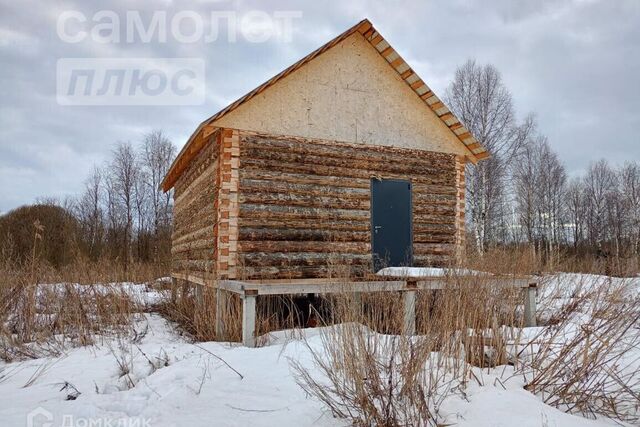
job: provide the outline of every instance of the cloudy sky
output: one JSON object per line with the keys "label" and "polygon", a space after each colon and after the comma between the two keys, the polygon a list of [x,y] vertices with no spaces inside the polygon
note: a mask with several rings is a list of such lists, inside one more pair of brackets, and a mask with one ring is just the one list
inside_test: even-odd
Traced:
{"label": "cloudy sky", "polygon": [[[180,149],[196,126],[204,119],[363,18],[367,16],[416,71],[439,95],[443,93],[457,66],[469,58],[496,65],[512,93],[519,117],[533,111],[537,116],[540,131],[546,135],[573,175],[582,172],[593,160],[604,157],[615,163],[640,158],[640,0],[534,0],[364,1],[268,1],[263,1],[221,0],[188,2],[170,1],[60,1],[0,0],[0,213],[45,196],[65,197],[79,192],[93,165],[103,162],[116,141],[138,141],[145,132],[161,128]],[[124,105],[96,106],[60,105],[56,96],[56,63],[63,58],[105,58],[203,58],[205,67],[206,95],[203,104],[190,106]],[[204,23],[204,34],[209,34],[211,13],[234,17],[240,27],[234,41],[224,26],[216,40],[200,39],[187,43],[169,35],[165,43],[154,36],[147,44],[137,37],[130,43],[126,42],[125,23],[127,11],[135,11],[146,23],[159,11],[166,13],[167,22],[182,11],[193,11]],[[101,10],[113,11],[121,21],[121,42],[100,43],[90,36],[75,44],[62,40],[57,29],[61,14],[72,10],[88,18],[84,24],[69,19],[62,35],[74,35],[93,29],[92,17]],[[291,37],[281,24],[270,32],[244,16],[261,10],[262,16],[277,17],[276,12],[293,12]],[[250,35],[271,34],[267,41],[250,42]],[[187,19],[179,34],[196,34]],[[272,18],[272,23],[283,24],[281,19]]]}

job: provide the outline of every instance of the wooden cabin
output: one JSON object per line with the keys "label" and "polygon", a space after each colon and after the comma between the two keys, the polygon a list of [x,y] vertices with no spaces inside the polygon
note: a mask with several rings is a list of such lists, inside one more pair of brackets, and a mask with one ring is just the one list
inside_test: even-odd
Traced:
{"label": "wooden cabin", "polygon": [[465,164],[489,157],[486,150],[367,20],[362,21],[200,124],[174,162],[162,184],[164,191],[174,190],[174,230],[172,240],[172,277],[207,286],[218,279],[281,279],[324,278],[365,275],[387,265],[438,266],[452,263],[463,252],[465,223]]}

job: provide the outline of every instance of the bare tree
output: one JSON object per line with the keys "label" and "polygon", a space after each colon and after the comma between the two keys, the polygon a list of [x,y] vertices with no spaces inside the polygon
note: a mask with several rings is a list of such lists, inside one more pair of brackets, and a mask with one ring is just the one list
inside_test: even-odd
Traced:
{"label": "bare tree", "polygon": [[146,172],[142,167],[141,162],[137,160],[137,175],[134,181],[134,191],[136,222],[135,226],[136,242],[136,255],[139,259],[148,260],[148,250],[149,218],[151,213],[150,200],[150,193],[145,183],[145,176]]}
{"label": "bare tree", "polygon": [[536,227],[536,180],[538,163],[535,150],[531,149],[533,144],[528,144],[527,149],[524,150],[513,168],[513,184],[515,205],[519,227],[524,230],[525,240],[529,242],[534,242],[537,236],[535,235]]}
{"label": "bare tree", "polygon": [[154,260],[158,260],[158,246],[160,239],[160,234],[169,230],[171,226],[171,192],[164,193],[160,187],[161,181],[167,173],[176,154],[176,149],[169,139],[159,130],[155,130],[145,135],[142,148],[141,157],[141,162],[145,186],[148,192],[151,206],[153,225],[153,254]]}
{"label": "bare tree", "polygon": [[610,231],[607,222],[607,201],[612,199],[610,193],[614,190],[617,184],[617,180],[616,175],[609,165],[607,161],[603,159],[591,165],[584,179],[585,191],[585,198],[587,209],[587,225],[590,243],[601,251],[603,250],[603,244],[609,236]]}
{"label": "bare tree", "polygon": [[572,232],[571,240],[573,244],[574,250],[577,250],[584,238],[586,213],[585,186],[583,181],[580,177],[576,177],[569,182],[567,189],[567,216]]}
{"label": "bare tree", "polygon": [[554,249],[560,247],[564,218],[563,208],[566,189],[567,175],[563,165],[559,159],[557,154],[551,148],[546,138],[542,137],[536,141],[536,148],[539,152],[538,157],[538,175],[537,180],[539,184],[537,188],[538,210],[538,215],[540,219],[542,243],[546,246],[549,253],[553,253]]}
{"label": "bare tree", "polygon": [[103,209],[101,204],[103,179],[101,170],[96,166],[91,174],[85,182],[84,190],[76,204],[75,212],[83,228],[83,236],[88,247],[89,256],[96,260],[101,255],[104,227]]}
{"label": "bare tree", "polygon": [[564,204],[567,176],[563,165],[545,137],[540,136],[524,145],[522,153],[514,164],[513,181],[516,204],[521,227],[525,229],[527,240],[538,249],[545,249],[550,256],[556,253],[563,239],[564,221]]}
{"label": "bare tree", "polygon": [[488,241],[495,235],[495,229],[503,213],[500,208],[505,205],[503,201],[506,180],[509,165],[531,133],[534,127],[533,117],[528,117],[522,125],[517,125],[511,94],[505,86],[497,69],[491,65],[480,66],[474,60],[470,60],[456,70],[455,78],[447,90],[445,99],[449,106],[471,132],[488,150],[492,157],[468,169],[467,174],[467,204],[478,250],[483,253]]}
{"label": "bare tree", "polygon": [[135,208],[135,197],[136,181],[139,177],[135,152],[130,142],[118,144],[113,151],[113,157],[109,167],[109,179],[113,193],[111,203],[116,203],[123,213],[125,220],[123,234],[123,242],[124,260],[125,268],[130,263],[132,258],[131,249]]}
{"label": "bare tree", "polygon": [[636,162],[627,162],[621,170],[621,191],[627,207],[628,221],[628,231],[631,249],[632,253],[636,256],[640,254],[640,165]]}

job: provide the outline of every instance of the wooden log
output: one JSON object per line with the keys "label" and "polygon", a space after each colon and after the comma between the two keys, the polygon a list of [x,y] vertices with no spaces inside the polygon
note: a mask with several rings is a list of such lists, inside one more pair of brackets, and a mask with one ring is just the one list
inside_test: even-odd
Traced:
{"label": "wooden log", "polygon": [[177,245],[193,240],[197,240],[202,238],[206,236],[213,236],[213,225],[207,225],[203,227],[187,234],[181,233],[174,231],[172,234],[172,241],[173,245]]}
{"label": "wooden log", "polygon": [[172,270],[182,270],[190,272],[199,273],[211,272],[214,268],[214,264],[213,260],[199,259],[191,259],[189,260],[172,260]]}
{"label": "wooden log", "polygon": [[450,216],[452,221],[455,221],[456,212],[455,205],[448,205],[450,206],[442,205],[431,204],[429,203],[419,204],[413,203],[413,211],[414,215],[418,214],[435,215],[446,216]]}
{"label": "wooden log", "polygon": [[423,243],[429,243],[452,244],[456,244],[456,239],[455,234],[437,234],[433,233],[417,234],[414,233],[413,240],[414,244]]}
{"label": "wooden log", "polygon": [[[362,170],[373,170],[383,173],[385,172],[399,174],[418,174],[428,176],[440,176],[448,171],[445,164],[433,165],[428,166],[422,163],[413,162],[411,158],[404,158],[400,161],[392,162],[381,156],[375,159],[364,159],[359,157],[359,153],[355,150],[352,155],[341,157],[331,157],[320,154],[299,154],[289,151],[278,151],[266,150],[260,147],[252,148],[244,146],[241,150],[241,156],[245,159],[273,161],[283,162],[297,164],[307,164],[320,165],[330,167],[350,168]],[[446,162],[453,164],[453,159]]]}
{"label": "wooden log", "polygon": [[293,266],[352,265],[367,265],[371,263],[371,255],[367,254],[363,255],[359,254],[330,254],[305,252],[293,253],[273,253],[256,252],[252,253],[240,253],[241,265],[248,267],[278,266]]}
{"label": "wooden log", "polygon": [[301,173],[273,172],[269,170],[241,168],[240,173],[241,180],[258,180],[272,182],[278,182],[300,184],[311,184],[321,186],[358,188],[370,191],[370,178],[344,180],[342,177],[316,175],[312,175]]}
{"label": "wooden log", "polygon": [[173,261],[192,260],[198,259],[199,260],[213,260],[215,249],[214,243],[208,248],[193,250],[177,252],[172,252],[171,256]]}
{"label": "wooden log", "polygon": [[[280,230],[307,229],[312,225],[316,231],[370,231],[370,222],[356,222],[349,220],[331,220],[321,219],[310,223],[308,219],[292,220],[288,220],[285,225],[279,217],[257,218],[252,218],[240,217],[239,222],[240,227],[245,228],[251,228],[269,230]],[[433,227],[439,227],[439,225],[433,225]]]}
{"label": "wooden log", "polygon": [[329,242],[307,241],[260,240],[262,241],[239,241],[238,246],[241,253],[257,252],[272,253],[279,252],[283,253],[296,252],[321,253],[332,254],[338,256],[341,254],[356,254],[369,255],[371,252],[371,245],[367,242]]}
{"label": "wooden log", "polygon": [[414,203],[426,204],[427,203],[431,204],[451,206],[455,206],[458,201],[455,194],[434,194],[427,191],[418,191],[414,187],[412,190],[412,198]]}
{"label": "wooden log", "polygon": [[347,220],[369,222],[370,214],[369,210],[312,208],[271,205],[259,205],[244,203],[240,205],[240,216],[246,218],[272,218],[278,215],[282,220],[282,224],[286,226],[288,220],[295,219],[293,220],[304,219],[311,221],[320,220]]}
{"label": "wooden log", "polygon": [[451,255],[455,253],[455,243],[450,244],[430,243],[413,243],[413,249],[414,255]]}
{"label": "wooden log", "polygon": [[418,212],[414,212],[413,218],[414,224],[430,224],[428,225],[437,224],[446,224],[455,225],[455,215],[442,215],[426,213]]}
{"label": "wooden log", "polygon": [[456,188],[448,185],[439,185],[425,184],[412,179],[412,194],[421,194],[444,195],[451,195],[455,197],[457,193]]}
{"label": "wooden log", "polygon": [[[406,179],[408,174],[404,173],[384,172],[374,169],[359,169],[352,167],[344,167],[328,166],[305,163],[290,163],[279,160],[268,160],[249,158],[242,158],[242,162],[243,168],[250,169],[268,170],[289,173],[299,173],[322,176],[331,176],[347,178],[368,179],[375,177],[387,179]],[[411,180],[418,183],[432,185],[450,186],[455,185],[455,173],[450,174],[428,175],[412,175]]]}
{"label": "wooden log", "polygon": [[309,196],[326,196],[339,197],[353,199],[369,200],[370,196],[370,188],[364,188],[337,187],[332,185],[284,182],[273,180],[262,180],[242,178],[240,181],[240,186],[244,194],[253,193],[268,193],[303,194]]}
{"label": "wooden log", "polygon": [[414,234],[440,234],[456,234],[456,225],[453,223],[436,224],[426,223],[419,223],[414,220],[413,229]]}
{"label": "wooden log", "polygon": [[[252,228],[245,225],[242,221],[239,230],[239,241],[271,241],[278,240],[300,242],[300,241],[317,242],[368,242],[371,236],[369,231],[335,230],[328,229],[324,224],[318,224],[319,228],[312,229],[280,228]],[[345,223],[346,226],[352,226],[351,223]],[[304,225],[310,225],[305,220]]]}
{"label": "wooden log", "polygon": [[[369,200],[365,200],[358,198],[352,199],[344,197],[324,197],[302,194],[269,192],[271,193],[248,193],[242,192],[238,200],[242,204],[248,203],[253,204],[295,206],[314,208],[347,209],[368,210],[370,206]],[[435,213],[438,210],[434,208]]]}
{"label": "wooden log", "polygon": [[186,211],[192,210],[196,210],[205,205],[214,203],[218,189],[214,183],[203,182],[202,186],[196,193],[192,194],[178,202],[174,202],[174,217]]}
{"label": "wooden log", "polygon": [[191,182],[186,182],[183,190],[178,196],[174,197],[174,205],[176,206],[180,205],[183,200],[193,195],[198,194],[205,188],[215,183],[218,164],[217,160],[211,162],[204,171]]}
{"label": "wooden log", "polygon": [[378,161],[382,158],[392,162],[408,161],[431,167],[439,168],[444,163],[453,161],[454,156],[446,153],[427,152],[415,149],[377,145],[341,143],[330,141],[305,141],[298,138],[291,138],[283,139],[254,136],[244,136],[243,141],[243,147],[266,150],[278,150],[291,153],[321,155],[326,157],[349,158],[354,156],[363,160]]}
{"label": "wooden log", "polygon": [[176,244],[172,245],[171,252],[176,253],[194,250],[204,249],[208,248],[212,248],[214,243],[213,234],[212,234],[207,238],[200,239],[196,239],[180,244]]}
{"label": "wooden log", "polygon": [[413,259],[413,265],[416,267],[444,267],[449,266],[452,260],[450,256],[444,255],[426,255],[414,254]]}

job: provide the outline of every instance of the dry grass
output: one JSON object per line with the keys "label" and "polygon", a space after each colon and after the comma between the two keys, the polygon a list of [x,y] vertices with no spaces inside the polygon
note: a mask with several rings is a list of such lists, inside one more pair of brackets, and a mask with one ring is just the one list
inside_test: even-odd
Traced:
{"label": "dry grass", "polygon": [[[591,286],[588,291],[563,292],[545,297],[550,305],[554,298],[564,298],[565,304],[555,310],[547,326],[534,339],[524,337],[522,297],[521,290],[495,286],[483,276],[470,279],[452,272],[444,290],[419,293],[417,301],[417,336],[410,337],[402,333],[403,303],[400,294],[382,292],[355,297],[347,294],[336,295],[327,300],[329,316],[322,319],[324,325],[340,325],[320,330],[320,345],[305,341],[314,362],[313,370],[291,361],[299,385],[309,394],[324,403],[333,414],[356,425],[441,425],[446,422],[439,413],[440,404],[448,396],[457,392],[462,396],[469,381],[482,382],[482,368],[490,372],[500,365],[513,365],[516,372],[527,379],[527,389],[560,409],[592,417],[602,415],[620,420],[638,422],[640,379],[638,354],[632,352],[640,343],[639,303],[637,296],[631,298],[618,286]],[[480,258],[469,258],[469,267],[495,273],[533,274],[543,272],[550,265],[544,264],[530,251],[499,251]],[[574,260],[557,259],[553,263],[559,270],[574,265]],[[518,349],[535,349],[530,353]]]}
{"label": "dry grass", "polygon": [[[166,317],[174,322],[195,341],[240,341],[242,325],[241,321],[242,307],[241,299],[235,294],[228,292],[217,293],[215,289],[208,287],[203,287],[201,292],[196,285],[181,284],[172,284],[158,310]],[[263,296],[258,299],[256,307],[257,333],[260,338],[258,346],[267,345],[269,341],[269,332],[280,330],[290,330],[294,332],[307,325],[308,315],[304,315],[298,302],[295,298],[286,296]],[[222,327],[222,335],[216,334],[216,311],[218,294],[225,299],[221,305],[224,311],[220,316]]]}
{"label": "dry grass", "polygon": [[[468,381],[482,382],[482,372],[510,363],[526,380],[527,388],[552,406],[591,417],[602,415],[636,423],[640,406],[640,377],[638,360],[629,360],[632,349],[640,345],[640,302],[609,282],[593,287],[574,290],[568,294],[561,288],[541,294],[540,304],[550,306],[562,302],[545,321],[547,325],[533,338],[524,339],[521,290],[496,286],[484,276],[469,277],[452,272],[446,279],[447,285],[443,290],[418,292],[416,302],[416,337],[403,333],[404,301],[401,293],[336,294],[315,300],[301,297],[259,297],[257,301],[257,332],[260,345],[268,344],[270,330],[291,329],[296,335],[303,326],[338,326],[320,329],[321,346],[306,342],[316,367],[310,370],[292,360],[300,387],[326,405],[336,415],[356,425],[442,425],[441,401],[453,393],[463,394]],[[134,264],[124,268],[120,262],[101,261],[92,263],[80,258],[67,266],[56,270],[39,261],[36,228],[34,250],[30,260],[19,265],[4,257],[0,262],[0,358],[7,361],[60,353],[66,346],[91,344],[100,336],[124,337],[131,334],[136,314],[144,310],[115,282],[129,281],[144,282],[163,275],[166,266]],[[157,309],[197,341],[239,341],[241,337],[241,301],[237,296],[224,292],[224,312],[219,315],[224,326],[222,335],[216,336],[216,291],[208,288],[197,294],[193,286],[173,285],[166,289],[166,299]],[[637,274],[637,261],[589,260],[560,256],[543,259],[530,250],[496,249],[481,257],[469,255],[465,268],[503,274],[539,274],[548,271],[591,271],[615,270],[621,274]],[[127,358],[116,356],[125,382],[134,382],[127,371]]]}
{"label": "dry grass", "polygon": [[241,301],[237,296],[226,293],[222,296],[226,299],[223,304],[224,312],[220,315],[224,327],[222,336],[217,336],[216,331],[216,290],[208,287],[203,289],[200,295],[196,294],[197,286],[173,283],[167,292],[163,301],[158,308],[161,314],[177,324],[179,328],[196,341],[239,341],[241,337]]}
{"label": "dry grass", "polygon": [[636,256],[625,257],[599,256],[589,252],[575,254],[574,250],[561,250],[552,254],[536,252],[531,246],[514,246],[496,247],[479,256],[471,247],[467,249],[464,263],[467,268],[497,273],[512,274],[537,274],[559,272],[566,272],[604,275],[618,277],[635,277],[640,275],[640,257]]}
{"label": "dry grass", "polygon": [[121,287],[115,284],[95,285],[80,285],[75,283],[39,284],[37,280],[32,282],[33,271],[25,272],[3,270],[0,275],[0,358],[7,361],[61,353],[68,345],[87,345],[93,343],[97,335],[124,334],[131,330],[134,315],[142,311],[144,307],[139,307]]}
{"label": "dry grass", "polygon": [[592,418],[599,415],[630,422],[638,422],[640,418],[640,352],[633,352],[640,347],[640,297],[629,290],[626,282],[614,283],[608,280],[602,280],[596,283],[582,284],[564,301],[550,321],[550,325],[533,337],[522,352],[529,355],[521,358],[520,373],[527,378],[526,389],[539,395],[548,404],[569,412]]}
{"label": "dry grass", "polygon": [[6,361],[60,354],[68,346],[93,344],[97,337],[116,336],[131,333],[136,315],[145,309],[133,300],[123,287],[114,282],[125,279],[152,280],[156,267],[132,265],[125,270],[119,263],[103,261],[93,263],[80,259],[61,269],[55,269],[41,261],[38,252],[42,229],[35,224],[33,252],[29,260],[20,264],[7,257],[0,259],[0,358]]}
{"label": "dry grass", "polygon": [[473,280],[453,274],[448,277],[445,289],[431,292],[423,291],[418,293],[416,308],[417,336],[411,337],[403,333],[404,315],[404,304],[402,296],[393,292],[379,292],[357,296],[350,294],[338,294],[328,300],[330,316],[322,319],[324,325],[341,325],[320,330],[321,347],[306,343],[314,361],[314,369],[308,369],[295,361],[291,362],[300,386],[309,394],[323,402],[335,416],[346,419],[356,425],[377,425],[392,426],[411,425],[437,426],[444,422],[439,413],[440,404],[450,393],[461,392],[470,379],[481,381],[473,372],[472,366],[490,367],[509,362],[507,343],[519,342],[522,320],[520,291],[496,286],[479,276]]}

